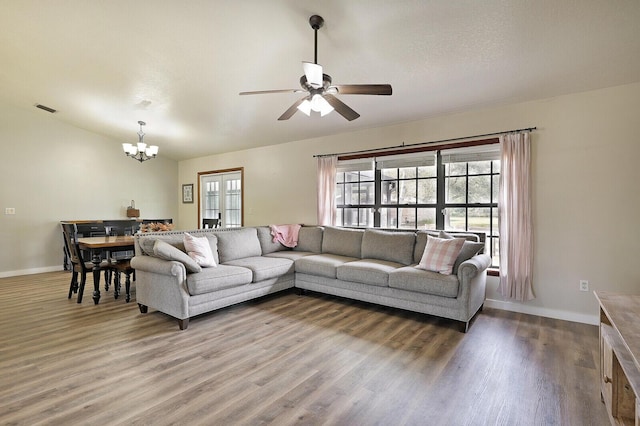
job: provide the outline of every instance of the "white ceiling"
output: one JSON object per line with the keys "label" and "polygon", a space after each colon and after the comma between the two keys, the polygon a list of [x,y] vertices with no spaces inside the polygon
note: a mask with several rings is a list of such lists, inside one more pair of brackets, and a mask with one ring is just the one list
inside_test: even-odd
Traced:
{"label": "white ceiling", "polygon": [[[525,101],[640,81],[640,1],[636,0],[456,0],[325,0],[251,0],[233,1],[191,0],[0,0],[0,100],[30,109],[38,102],[56,109],[55,119],[125,142],[136,142],[137,120],[147,121],[145,142],[160,145],[160,154],[177,160],[393,124],[474,107]],[[314,13],[326,19],[318,38],[318,61],[336,84],[392,84],[393,96],[338,95],[362,116],[350,123],[335,112],[323,118],[296,113],[288,122],[276,120],[301,94],[237,95],[242,91],[297,88],[302,71],[301,60],[313,61],[313,32],[307,20]]]}

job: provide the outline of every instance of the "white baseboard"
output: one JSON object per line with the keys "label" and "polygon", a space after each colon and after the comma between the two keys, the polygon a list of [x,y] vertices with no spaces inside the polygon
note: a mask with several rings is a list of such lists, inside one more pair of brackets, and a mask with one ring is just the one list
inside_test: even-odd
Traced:
{"label": "white baseboard", "polygon": [[544,317],[569,321],[593,325],[599,325],[599,319],[598,315],[586,315],[577,313],[558,310],[523,305],[521,304],[491,299],[486,299],[484,306],[492,308],[539,316]]}
{"label": "white baseboard", "polygon": [[17,276],[27,275],[50,272],[61,271],[64,269],[60,264],[56,266],[52,266],[37,268],[28,269],[11,271],[4,271],[0,272],[0,278],[3,278]]}

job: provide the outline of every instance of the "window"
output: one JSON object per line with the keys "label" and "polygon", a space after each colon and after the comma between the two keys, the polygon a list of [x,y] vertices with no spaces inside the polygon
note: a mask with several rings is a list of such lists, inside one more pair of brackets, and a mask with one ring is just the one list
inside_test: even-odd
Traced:
{"label": "window", "polygon": [[337,226],[374,227],[398,229],[441,229],[455,231],[473,231],[487,233],[487,251],[492,257],[492,266],[499,266],[498,210],[497,205],[499,185],[500,163],[499,143],[436,150],[345,161],[339,161],[336,179]]}
{"label": "window", "polygon": [[198,221],[201,226],[202,219],[219,219],[221,227],[241,227],[243,224],[243,201],[242,193],[243,169],[235,169],[231,170],[206,172],[199,172],[200,216]]}

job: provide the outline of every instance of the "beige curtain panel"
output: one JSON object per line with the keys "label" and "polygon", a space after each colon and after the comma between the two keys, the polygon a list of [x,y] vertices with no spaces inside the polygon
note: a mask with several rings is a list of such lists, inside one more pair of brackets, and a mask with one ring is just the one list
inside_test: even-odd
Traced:
{"label": "beige curtain panel", "polygon": [[500,222],[499,226],[500,236],[500,280],[499,291],[505,297],[521,301],[531,300],[535,298],[532,287],[533,247],[532,226],[532,190],[530,132],[518,133],[500,135],[501,158],[500,191],[498,205]]}

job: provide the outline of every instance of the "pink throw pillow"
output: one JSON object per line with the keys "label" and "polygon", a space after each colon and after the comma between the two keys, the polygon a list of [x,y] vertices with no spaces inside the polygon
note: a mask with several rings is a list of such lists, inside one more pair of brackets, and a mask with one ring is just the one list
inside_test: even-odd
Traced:
{"label": "pink throw pillow", "polygon": [[429,236],[427,238],[427,243],[422,257],[420,262],[415,268],[438,272],[444,275],[450,275],[456,260],[463,246],[465,240],[456,238],[452,239],[445,239]]}
{"label": "pink throw pillow", "polygon": [[202,267],[217,267],[208,239],[205,237],[195,237],[185,232],[183,240],[187,253],[196,263]]}

